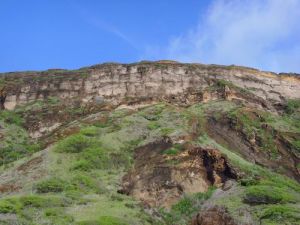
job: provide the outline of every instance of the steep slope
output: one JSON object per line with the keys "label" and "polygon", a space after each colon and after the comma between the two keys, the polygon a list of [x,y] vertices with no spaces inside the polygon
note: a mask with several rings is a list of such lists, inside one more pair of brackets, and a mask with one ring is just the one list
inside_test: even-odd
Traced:
{"label": "steep slope", "polygon": [[2,166],[0,172],[0,218],[1,224],[153,224],[195,225],[226,224],[299,224],[300,218],[300,113],[300,80],[298,75],[263,72],[253,69],[234,66],[227,67],[214,65],[182,64],[176,62],[162,61],[126,65],[114,64],[97,65],[75,71],[53,70],[42,72],[21,72],[2,75],[0,82],[0,96],[3,109],[0,113],[0,157]]}

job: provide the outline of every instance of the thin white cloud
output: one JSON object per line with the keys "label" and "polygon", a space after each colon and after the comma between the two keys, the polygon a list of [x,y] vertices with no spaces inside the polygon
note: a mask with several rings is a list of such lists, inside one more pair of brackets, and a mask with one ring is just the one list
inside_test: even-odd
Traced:
{"label": "thin white cloud", "polygon": [[300,27],[299,23],[300,15],[300,0],[214,0],[205,14],[201,16],[198,26],[181,35],[171,39],[167,48],[148,48],[147,53],[149,56],[162,58],[163,57],[182,61],[224,64],[234,64],[255,67],[266,70],[291,72],[300,72]]}
{"label": "thin white cloud", "polygon": [[85,17],[86,21],[92,25],[98,28],[106,31],[114,35],[122,40],[128,44],[133,48],[137,50],[138,48],[134,42],[126,35],[117,28],[114,26],[103,21],[98,18],[95,17],[91,15]]}
{"label": "thin white cloud", "polygon": [[[97,14],[86,8],[81,5],[76,4],[78,3],[72,2],[70,0],[69,4],[73,6],[86,22],[86,23],[90,24],[90,25],[114,35],[120,39],[125,42],[133,48],[137,50],[138,50],[138,48],[134,41],[132,40],[125,34],[119,29],[115,26],[106,22],[97,16]],[[99,14],[101,13],[100,11]]]}

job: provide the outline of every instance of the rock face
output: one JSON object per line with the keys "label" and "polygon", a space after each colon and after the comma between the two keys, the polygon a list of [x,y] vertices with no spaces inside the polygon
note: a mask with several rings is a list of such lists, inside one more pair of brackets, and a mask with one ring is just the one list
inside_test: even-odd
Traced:
{"label": "rock face", "polygon": [[184,193],[191,193],[206,192],[210,186],[220,187],[229,179],[237,179],[236,173],[228,163],[225,156],[215,149],[205,149],[198,147],[191,147],[182,150],[177,156],[167,155],[163,153],[173,145],[169,139],[163,139],[163,140],[140,147],[135,150],[135,164],[132,170],[127,173],[123,178],[122,189],[118,192],[125,194],[131,195],[140,200],[147,206],[154,207],[169,207],[180,199]]}
{"label": "rock face", "polygon": [[224,207],[216,206],[215,206],[208,209],[204,210],[195,217],[191,223],[191,225],[237,225],[231,217],[230,215]]}
{"label": "rock face", "polygon": [[[176,99],[183,103],[187,103],[195,98],[199,98],[203,101],[211,97],[207,93],[206,89],[213,84],[220,80],[234,83],[238,87],[245,88],[257,96],[265,100],[272,102],[279,102],[284,99],[289,98],[299,98],[300,94],[300,77],[296,75],[284,74],[276,74],[268,72],[262,72],[254,69],[234,66],[224,66],[193,64],[186,64],[163,62],[143,62],[135,64],[104,64],[80,69],[75,71],[57,70],[50,70],[43,72],[19,72],[15,73],[1,74],[2,79],[0,87],[0,108],[13,109],[15,106],[39,99],[51,97],[56,97],[60,99],[71,99],[76,98],[83,102],[99,102],[99,99],[115,104],[119,104],[123,101],[130,99],[145,99],[149,100],[164,99]],[[178,96],[184,96],[184,98],[178,98]]]}

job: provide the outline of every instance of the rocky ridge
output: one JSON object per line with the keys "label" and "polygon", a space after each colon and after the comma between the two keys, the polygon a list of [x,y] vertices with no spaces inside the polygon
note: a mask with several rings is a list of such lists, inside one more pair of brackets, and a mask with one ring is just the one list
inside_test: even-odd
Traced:
{"label": "rocky ridge", "polygon": [[255,69],[235,66],[225,66],[194,64],[184,64],[173,62],[157,61],[159,62],[144,62],[133,64],[103,64],[80,69],[75,71],[61,70],[51,70],[40,72],[21,72],[1,74],[1,106],[12,110],[15,106],[42,99],[53,97],[64,99],[78,98],[84,103],[93,101],[98,102],[105,101],[109,101],[114,104],[119,104],[131,98],[139,100],[144,99],[149,99],[158,100],[166,98],[175,98],[181,95],[187,95],[187,98],[179,99],[180,103],[189,104],[189,97],[193,97],[197,93],[201,93],[202,101],[208,101],[210,96],[206,95],[205,89],[218,80],[223,80],[234,83],[237,86],[248,90],[264,100],[272,102],[279,102],[285,99],[299,98],[300,94],[300,79],[299,75],[293,74],[277,74],[269,72],[263,72]]}

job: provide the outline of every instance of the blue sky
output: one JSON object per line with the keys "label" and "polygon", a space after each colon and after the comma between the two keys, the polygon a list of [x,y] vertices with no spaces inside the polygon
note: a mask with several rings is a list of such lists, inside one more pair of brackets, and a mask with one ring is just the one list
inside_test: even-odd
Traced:
{"label": "blue sky", "polygon": [[244,65],[277,72],[300,72],[300,27],[298,21],[300,17],[300,0],[153,0],[149,1],[133,0],[113,0],[107,1],[93,0],[0,0],[0,72],[27,70],[42,70],[50,68],[61,68],[72,69],[103,62],[120,62],[127,63],[145,60],[171,59],[186,62],[191,62]]}

